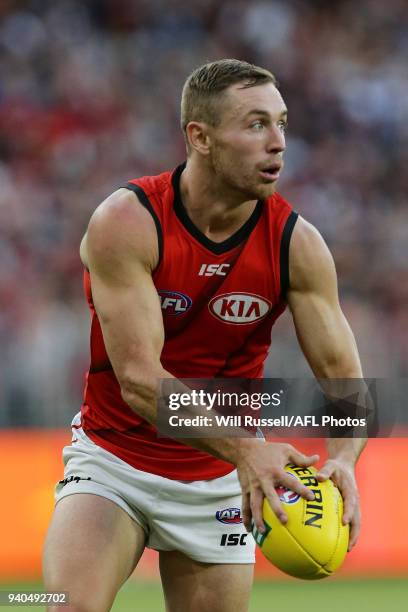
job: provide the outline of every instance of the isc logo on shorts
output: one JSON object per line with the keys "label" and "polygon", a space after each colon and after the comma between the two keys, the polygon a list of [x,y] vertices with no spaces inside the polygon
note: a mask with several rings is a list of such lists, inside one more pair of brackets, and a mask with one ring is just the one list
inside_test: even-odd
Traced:
{"label": "isc logo on shorts", "polygon": [[220,542],[220,546],[246,546],[247,543],[246,540],[248,533],[236,533],[232,534],[223,534]]}
{"label": "isc logo on shorts", "polygon": [[264,318],[270,312],[271,304],[268,300],[257,295],[248,293],[228,293],[216,296],[209,302],[209,309],[212,315],[224,322],[235,324],[251,324]]}
{"label": "isc logo on shorts", "polygon": [[238,524],[242,523],[241,512],[240,508],[228,508],[226,509],[217,511],[215,516],[218,521],[225,524]]}
{"label": "isc logo on shorts", "polygon": [[161,303],[161,307],[163,311],[170,315],[179,315],[183,314],[191,307],[192,303],[192,299],[188,296],[182,293],[177,291],[163,290],[158,291]]}

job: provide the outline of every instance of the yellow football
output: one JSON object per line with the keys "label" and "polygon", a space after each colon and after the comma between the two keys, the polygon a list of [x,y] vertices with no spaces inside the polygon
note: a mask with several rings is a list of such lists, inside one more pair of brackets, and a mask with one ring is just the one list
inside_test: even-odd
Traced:
{"label": "yellow football", "polygon": [[349,527],[342,524],[343,508],[343,500],[340,492],[331,480],[320,482],[316,479],[317,470],[313,467],[304,468],[289,464],[285,470],[313,491],[315,499],[311,501],[306,500],[284,486],[276,489],[288,518],[285,526],[277,518],[265,498],[263,508],[263,516],[266,532],[262,534],[253,525],[253,535],[266,558],[274,565],[284,572],[292,576],[309,580],[319,579],[329,576],[340,567],[346,555],[349,538]]}

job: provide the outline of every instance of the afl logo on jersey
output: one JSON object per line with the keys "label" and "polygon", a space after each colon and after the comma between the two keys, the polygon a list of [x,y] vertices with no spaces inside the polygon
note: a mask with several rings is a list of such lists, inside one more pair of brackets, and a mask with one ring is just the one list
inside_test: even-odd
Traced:
{"label": "afl logo on jersey", "polygon": [[176,291],[162,290],[158,291],[161,303],[161,307],[163,311],[170,315],[179,315],[183,314],[191,307],[192,303],[192,299],[188,296],[180,292]]}
{"label": "afl logo on jersey", "polygon": [[249,324],[257,322],[267,316],[271,309],[271,303],[266,299],[254,294],[246,293],[229,293],[216,296],[209,302],[209,309],[212,315],[222,321],[234,324]]}

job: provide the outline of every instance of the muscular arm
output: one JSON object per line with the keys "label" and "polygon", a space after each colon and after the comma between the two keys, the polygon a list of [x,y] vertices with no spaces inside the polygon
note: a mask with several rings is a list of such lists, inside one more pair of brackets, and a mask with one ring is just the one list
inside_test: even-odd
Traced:
{"label": "muscular arm", "polygon": [[[339,304],[336,272],[332,257],[325,243],[317,230],[303,219],[299,218],[293,233],[290,246],[290,290],[287,297],[292,314],[299,343],[317,379],[335,379],[362,378],[362,370],[354,336]],[[319,475],[321,479],[332,477],[341,488],[345,501],[344,520],[352,522],[351,547],[357,538],[359,523],[358,498],[354,480],[354,466],[366,443],[366,438],[356,439],[328,439],[327,443],[329,460],[320,471]]]}
{"label": "muscular arm", "polygon": [[287,298],[293,317],[298,340],[316,378],[362,378],[362,372],[356,344],[351,330],[339,304],[336,272],[332,257],[325,243],[317,230],[303,219],[299,218],[292,235],[290,247],[290,288]]}
{"label": "muscular arm", "polygon": [[90,271],[93,301],[101,324],[106,348],[125,401],[132,406],[137,398],[137,412],[151,422],[155,422],[154,399],[157,379],[167,376],[159,362],[164,340],[164,335],[159,297],[153,283],[151,274],[158,261],[158,248],[155,226],[149,212],[142,207],[128,190],[122,189],[103,202],[91,218],[86,236],[81,246],[81,256]]}

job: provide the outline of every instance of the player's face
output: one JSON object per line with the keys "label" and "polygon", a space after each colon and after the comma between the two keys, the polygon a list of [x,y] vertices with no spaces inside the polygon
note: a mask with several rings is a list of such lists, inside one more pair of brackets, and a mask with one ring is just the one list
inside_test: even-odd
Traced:
{"label": "player's face", "polygon": [[287,109],[279,92],[272,83],[243,89],[241,84],[232,86],[226,91],[225,98],[220,104],[220,116],[218,125],[211,129],[211,156],[212,166],[219,182],[232,189],[241,193],[248,199],[264,199],[272,195],[276,188],[276,183],[283,166],[282,156],[285,149],[285,131],[287,123]]}

